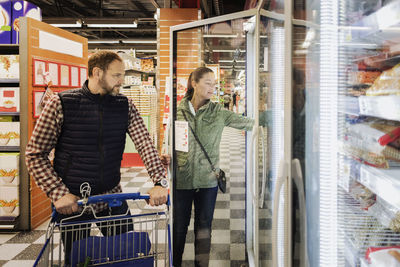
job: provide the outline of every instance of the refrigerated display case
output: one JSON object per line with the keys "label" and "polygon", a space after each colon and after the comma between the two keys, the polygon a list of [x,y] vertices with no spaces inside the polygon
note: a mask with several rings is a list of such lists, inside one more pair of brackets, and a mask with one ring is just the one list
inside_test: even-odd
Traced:
{"label": "refrigerated display case", "polygon": [[[246,233],[246,256],[249,266],[292,266],[292,186],[292,176],[299,189],[301,206],[304,211],[304,199],[301,164],[304,160],[292,160],[292,54],[291,37],[292,31],[291,8],[287,8],[285,14],[259,9],[255,9],[171,27],[171,59],[170,68],[172,105],[170,109],[171,126],[169,135],[171,144],[169,153],[175,156],[175,131],[176,109],[185,93],[187,81],[191,71],[198,67],[216,63],[222,71],[219,75],[221,80],[230,81],[238,87],[243,107],[238,109],[243,115],[254,118],[256,126],[242,138],[246,154],[240,159],[241,173],[238,181],[245,184],[246,200],[246,224],[240,229]],[[172,159],[173,164],[172,177],[181,163],[177,163]],[[230,182],[228,170],[228,188]],[[301,256],[303,263],[306,256]],[[203,161],[196,164],[205,164]]]}
{"label": "refrigerated display case", "polygon": [[312,40],[305,47],[307,55],[306,62],[306,186],[308,222],[308,250],[311,266],[399,266],[400,233],[398,226],[400,188],[399,183],[400,166],[399,133],[400,128],[399,75],[399,46],[400,2],[375,0],[363,1],[346,1],[327,0],[319,2],[308,1],[307,9],[309,22],[306,35],[314,31]]}

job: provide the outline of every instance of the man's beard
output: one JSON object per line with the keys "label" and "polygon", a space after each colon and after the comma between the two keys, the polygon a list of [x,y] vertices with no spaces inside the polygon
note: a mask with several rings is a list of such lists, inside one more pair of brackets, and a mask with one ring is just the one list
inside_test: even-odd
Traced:
{"label": "man's beard", "polygon": [[99,84],[105,94],[110,94],[108,95],[116,96],[119,92],[119,87],[121,86],[116,86],[112,87],[107,83],[103,75],[102,79],[99,82]]}

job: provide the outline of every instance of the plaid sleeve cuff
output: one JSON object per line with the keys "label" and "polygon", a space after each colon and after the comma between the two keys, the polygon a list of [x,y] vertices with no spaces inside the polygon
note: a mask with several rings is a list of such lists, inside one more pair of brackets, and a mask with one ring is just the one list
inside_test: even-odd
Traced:
{"label": "plaid sleeve cuff", "polygon": [[63,184],[58,187],[57,187],[51,191],[50,191],[48,195],[50,199],[51,199],[53,203],[60,199],[62,197],[69,193],[70,193],[68,188]]}

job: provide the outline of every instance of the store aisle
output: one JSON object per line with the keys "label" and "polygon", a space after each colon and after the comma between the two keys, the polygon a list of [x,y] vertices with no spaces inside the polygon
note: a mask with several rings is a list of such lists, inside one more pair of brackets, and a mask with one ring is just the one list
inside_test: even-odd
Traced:
{"label": "store aisle", "polygon": [[[226,172],[227,180],[227,192],[224,194],[219,192],[217,197],[216,208],[214,214],[211,251],[210,260],[210,267],[242,266],[246,266],[245,253],[245,167],[244,157],[245,153],[245,138],[241,131],[231,128],[225,128],[223,134],[221,144],[220,167]],[[183,267],[193,267],[194,251],[193,216],[192,215],[183,258]]]}

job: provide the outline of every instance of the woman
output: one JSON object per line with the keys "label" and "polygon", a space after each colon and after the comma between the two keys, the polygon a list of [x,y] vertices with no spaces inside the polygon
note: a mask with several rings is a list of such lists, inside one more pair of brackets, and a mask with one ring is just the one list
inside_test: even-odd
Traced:
{"label": "woman", "polygon": [[[218,190],[216,176],[199,144],[189,128],[189,147],[188,152],[176,151],[177,163],[174,197],[173,236],[173,265],[177,267],[181,266],[186,237],[191,215],[192,204],[194,201],[195,215],[194,229],[195,237],[195,266],[208,266],[211,241],[211,227],[217,194]],[[211,69],[204,67],[199,67],[190,74],[188,81],[187,92],[177,109],[177,121],[187,121],[204,147],[214,166],[219,170],[219,149],[222,132],[226,125],[237,129],[252,130],[254,120],[238,115],[231,111],[223,109],[221,105],[209,101],[214,94],[216,83],[214,74]],[[162,155],[164,162],[168,159]]]}

